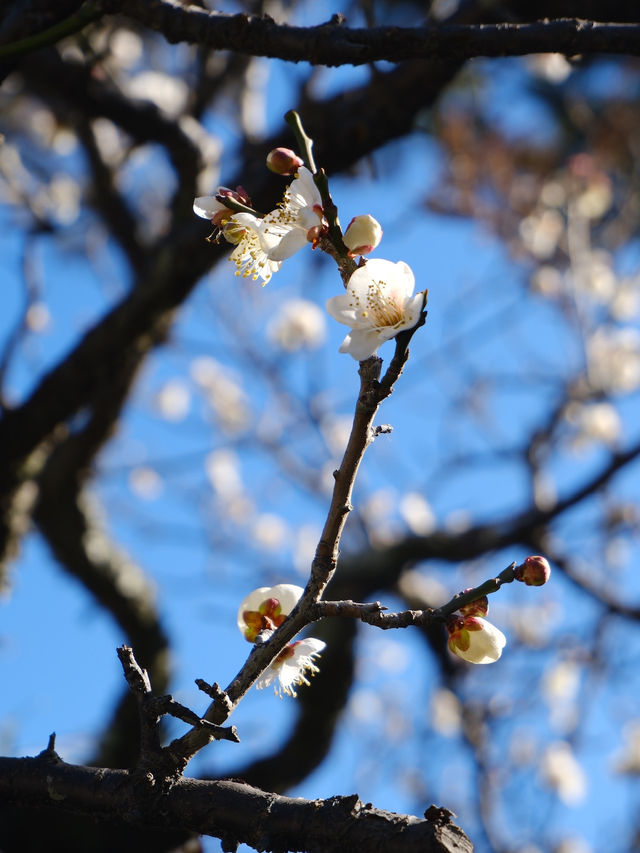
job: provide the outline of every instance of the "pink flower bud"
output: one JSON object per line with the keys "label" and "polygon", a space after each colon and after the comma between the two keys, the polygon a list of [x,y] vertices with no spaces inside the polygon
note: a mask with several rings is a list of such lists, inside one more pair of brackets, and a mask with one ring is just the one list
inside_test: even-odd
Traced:
{"label": "pink flower bud", "polygon": [[543,556],[528,556],[522,564],[516,567],[515,572],[515,576],[516,580],[523,582],[527,585],[538,586],[544,585],[550,579],[551,569],[549,563]]}
{"label": "pink flower bud", "polygon": [[266,164],[269,170],[277,174],[284,175],[290,175],[296,172],[300,167],[304,165],[304,161],[291,149],[280,147],[271,151],[266,158]]}
{"label": "pink flower bud", "polygon": [[349,250],[351,256],[368,254],[379,245],[383,232],[379,223],[371,216],[367,214],[354,217],[349,224],[342,239]]}
{"label": "pink flower bud", "polygon": [[[488,597],[485,595],[460,607],[459,612],[466,616],[476,616],[483,617],[487,615],[489,608],[489,604]],[[469,592],[471,590],[466,588],[463,593]]]}

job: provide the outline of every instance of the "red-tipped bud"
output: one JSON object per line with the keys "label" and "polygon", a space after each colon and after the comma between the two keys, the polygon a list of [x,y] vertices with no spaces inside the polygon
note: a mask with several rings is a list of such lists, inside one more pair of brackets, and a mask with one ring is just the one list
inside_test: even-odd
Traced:
{"label": "red-tipped bud", "polygon": [[515,572],[515,576],[516,580],[523,582],[527,585],[538,586],[544,585],[550,579],[551,570],[549,562],[543,556],[528,556],[522,564],[516,567]]}
{"label": "red-tipped bud", "polygon": [[[486,595],[472,601],[467,604],[460,607],[459,612],[466,616],[475,616],[484,617],[488,614],[489,606],[488,598]],[[462,592],[465,593],[471,590],[467,589]]]}
{"label": "red-tipped bud", "polygon": [[282,175],[290,175],[296,172],[300,167],[304,165],[304,161],[293,151],[290,149],[279,147],[270,152],[266,159],[267,168],[274,173]]}
{"label": "red-tipped bud", "polygon": [[352,219],[347,228],[344,235],[343,240],[349,251],[352,256],[368,254],[379,245],[383,232],[379,223],[370,214],[356,216]]}
{"label": "red-tipped bud", "polygon": [[219,187],[217,191],[216,197],[223,202],[225,198],[230,198],[244,205],[251,207],[251,200],[247,192],[240,184],[234,191],[226,187]]}

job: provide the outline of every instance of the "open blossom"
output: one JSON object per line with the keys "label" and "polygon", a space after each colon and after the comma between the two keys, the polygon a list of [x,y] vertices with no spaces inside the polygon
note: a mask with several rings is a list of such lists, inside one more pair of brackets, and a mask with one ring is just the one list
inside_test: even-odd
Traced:
{"label": "open blossom", "polygon": [[455,654],[468,662],[476,664],[488,664],[498,660],[506,643],[506,636],[489,621],[479,616],[452,616],[447,626],[449,633],[449,649]]}
{"label": "open blossom", "polygon": [[264,220],[249,213],[241,212],[235,214],[228,219],[223,228],[223,234],[228,241],[237,244],[229,259],[236,265],[236,276],[251,277],[254,281],[261,277],[264,285],[269,281],[273,273],[279,271],[282,262],[271,259],[265,250],[261,236]]}
{"label": "open blossom", "polygon": [[290,257],[309,241],[309,231],[313,229],[312,235],[323,222],[323,213],[321,196],[314,182],[312,173],[302,165],[297,172],[297,176],[291,183],[285,192],[283,200],[278,207],[263,218],[260,234],[262,247],[270,260],[280,262]]}
{"label": "open blossom", "polygon": [[265,630],[273,631],[282,624],[302,596],[303,589],[297,585],[287,584],[279,584],[272,587],[261,587],[250,593],[242,602],[238,610],[237,619],[238,628],[246,639],[253,643],[258,635]]}
{"label": "open blossom", "polygon": [[[282,624],[294,608],[303,593],[303,588],[290,584],[280,584],[272,587],[261,587],[250,593],[240,605],[237,616],[238,627],[247,641],[255,643],[263,631],[273,632]],[[256,686],[259,690],[272,684],[277,695],[285,694],[296,697],[295,686],[309,683],[307,676],[319,672],[314,660],[325,647],[324,642],[313,637],[293,642],[282,649],[257,680]]]}
{"label": "open blossom", "polygon": [[297,696],[295,686],[303,684],[309,686],[308,675],[315,675],[319,670],[313,661],[326,646],[324,642],[314,638],[308,638],[294,642],[283,649],[257,680],[256,689],[262,689],[273,684],[275,693],[280,696],[284,693],[293,697]]}
{"label": "open blossom", "polygon": [[415,281],[412,269],[404,262],[394,263],[386,260],[374,259],[355,270],[348,282],[346,293],[330,298],[326,304],[329,314],[339,322],[351,326],[352,330],[343,341],[339,351],[348,353],[359,362],[374,354],[382,343],[394,337],[401,331],[415,326],[423,309],[426,292],[413,295]]}

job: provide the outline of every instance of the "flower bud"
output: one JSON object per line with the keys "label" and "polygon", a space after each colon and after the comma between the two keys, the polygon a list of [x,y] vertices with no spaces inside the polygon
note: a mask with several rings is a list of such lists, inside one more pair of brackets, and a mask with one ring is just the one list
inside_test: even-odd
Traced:
{"label": "flower bud", "polygon": [[351,256],[368,254],[379,245],[383,232],[381,227],[375,218],[368,214],[354,217],[349,224],[344,234],[343,240],[349,251]]}
{"label": "flower bud", "polygon": [[[466,616],[476,616],[483,617],[487,615],[489,608],[489,604],[488,597],[485,595],[470,602],[464,605],[459,608],[460,613]],[[470,591],[470,588],[463,590],[462,594]]]}
{"label": "flower bud", "polygon": [[252,203],[250,197],[245,189],[239,184],[234,191],[226,187],[219,187],[217,191],[217,196],[221,201],[225,198],[230,198],[251,208]]}
{"label": "flower bud", "polygon": [[549,562],[543,556],[528,556],[522,564],[516,567],[515,572],[515,576],[516,580],[523,582],[527,585],[538,586],[544,585],[550,579],[551,570]]}
{"label": "flower bud", "polygon": [[448,644],[450,651],[468,662],[476,664],[488,664],[498,660],[506,643],[506,638],[503,633],[490,622],[480,617],[470,616],[460,616],[452,615],[447,622],[447,629],[450,635]]}
{"label": "flower bud", "polygon": [[304,165],[304,161],[293,151],[290,149],[279,147],[270,152],[266,159],[267,168],[274,173],[282,175],[290,175],[296,172],[300,167]]}
{"label": "flower bud", "polygon": [[196,214],[201,217],[210,220],[215,227],[221,228],[228,219],[233,215],[234,211],[226,205],[225,199],[230,199],[250,207],[252,201],[243,187],[238,186],[235,191],[222,186],[218,188],[215,196],[211,196],[199,197],[194,200],[193,209]]}

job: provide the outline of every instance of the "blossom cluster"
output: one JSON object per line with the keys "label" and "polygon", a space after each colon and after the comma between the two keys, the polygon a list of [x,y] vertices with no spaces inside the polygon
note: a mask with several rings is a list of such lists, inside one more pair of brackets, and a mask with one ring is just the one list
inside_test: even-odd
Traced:
{"label": "blossom cluster", "polygon": [[[267,156],[267,168],[282,175],[295,175],[278,206],[264,216],[251,208],[251,199],[241,185],[234,190],[220,186],[215,196],[196,197],[193,208],[196,214],[210,221],[216,228],[215,239],[223,238],[235,246],[229,259],[236,265],[236,275],[267,283],[284,262],[308,243],[326,248],[331,242],[321,194],[314,175],[299,156],[289,149],[277,148]],[[378,347],[402,331],[415,327],[420,319],[426,300],[426,291],[414,295],[415,278],[407,263],[376,259],[365,261],[362,256],[367,255],[379,245],[383,233],[380,225],[369,213],[352,218],[342,237],[342,247],[327,249],[332,254],[346,251],[348,258],[361,257],[360,263],[348,280],[345,293],[330,298],[325,305],[332,318],[352,328],[339,349],[359,361],[376,354]]]}
{"label": "blossom cluster", "polygon": [[[448,643],[450,651],[467,662],[478,664],[488,664],[498,660],[506,643],[506,637],[500,630],[485,618],[489,609],[488,597],[484,594],[460,607],[457,612],[449,616],[446,623],[449,639]],[[541,586],[549,580],[551,572],[550,566],[546,558],[538,555],[527,556],[522,564],[515,566],[513,578],[530,586]],[[472,592],[465,589],[462,594]]]}
{"label": "blossom cluster", "polygon": [[[252,643],[263,642],[284,622],[302,596],[303,588],[290,584],[280,584],[273,587],[261,587],[250,593],[242,602],[238,610],[237,621],[238,627],[245,639]],[[283,648],[259,677],[256,683],[258,690],[273,684],[276,695],[285,694],[296,697],[296,685],[309,685],[308,676],[317,673],[318,669],[314,661],[326,645],[323,641],[313,638],[306,638],[289,644]]]}

